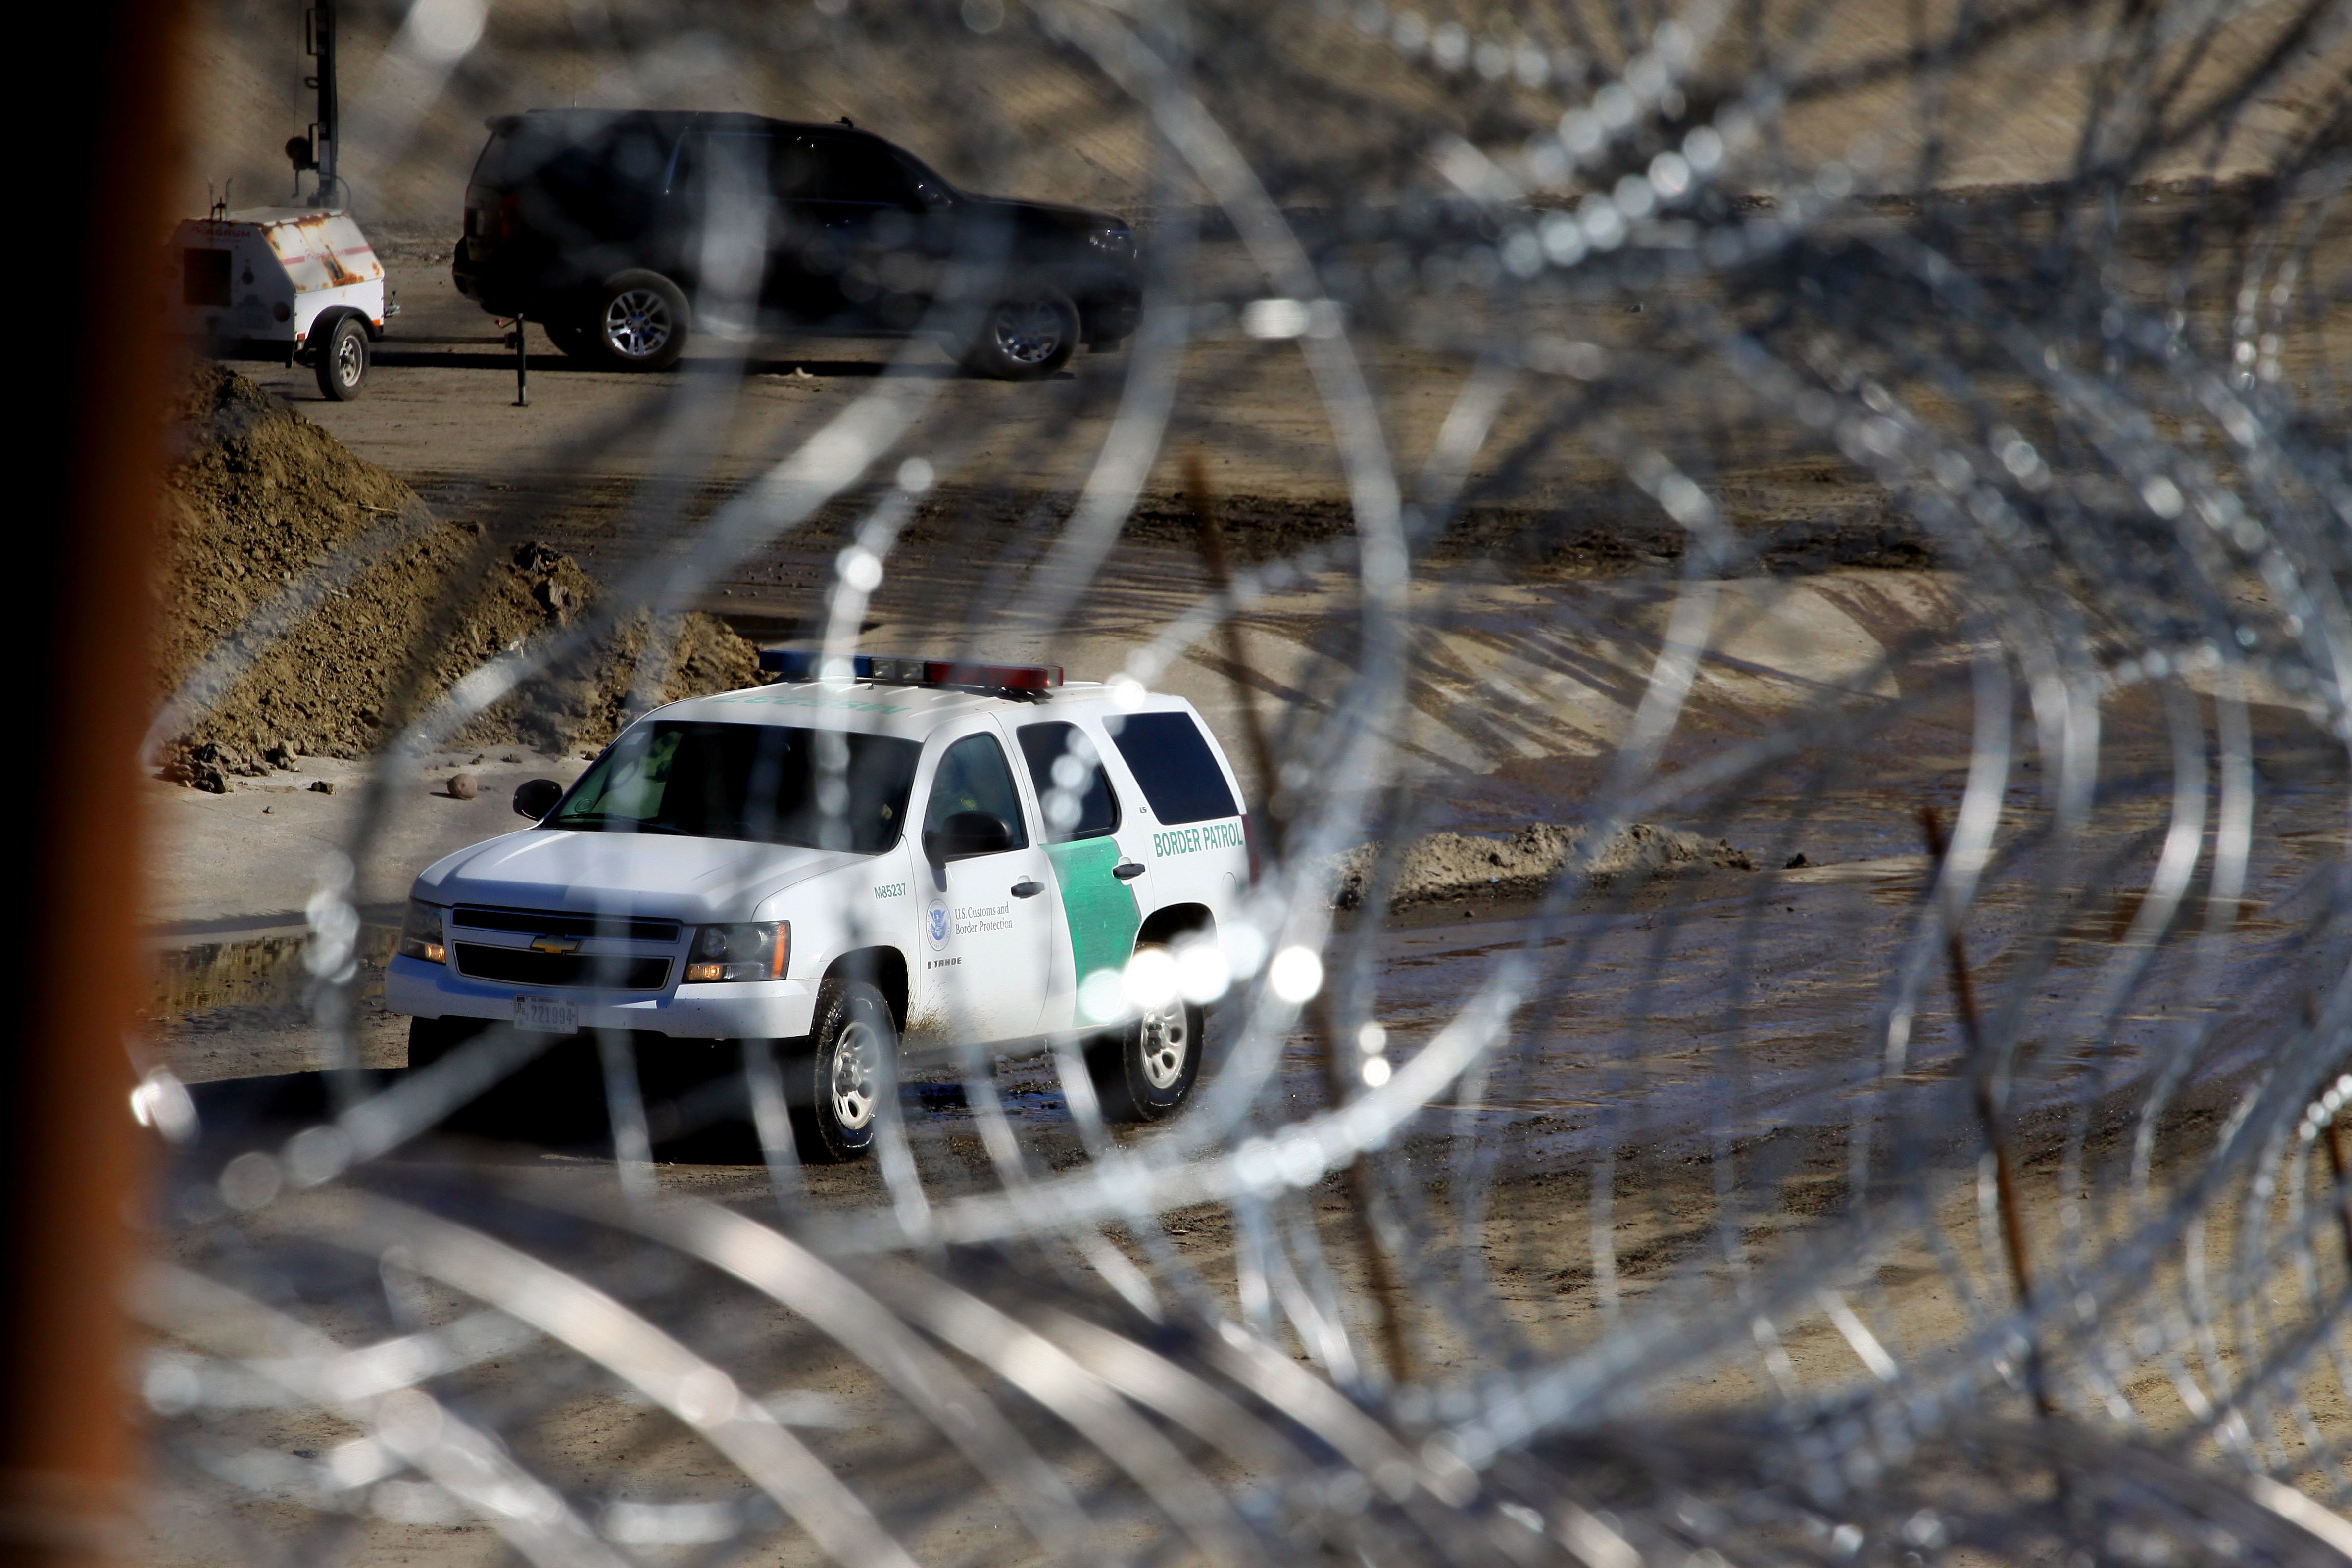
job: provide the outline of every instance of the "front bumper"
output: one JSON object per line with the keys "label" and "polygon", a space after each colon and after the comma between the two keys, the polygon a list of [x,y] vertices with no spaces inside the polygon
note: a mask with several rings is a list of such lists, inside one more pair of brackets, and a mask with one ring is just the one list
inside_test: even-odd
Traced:
{"label": "front bumper", "polygon": [[582,1029],[625,1029],[688,1039],[789,1039],[805,1037],[813,1030],[816,982],[792,980],[693,984],[661,993],[621,992],[583,987],[534,987],[463,977],[446,965],[395,955],[386,968],[385,1005],[390,1012],[425,1018],[461,1017],[511,1021],[519,995],[536,995],[571,1002],[577,1007]]}

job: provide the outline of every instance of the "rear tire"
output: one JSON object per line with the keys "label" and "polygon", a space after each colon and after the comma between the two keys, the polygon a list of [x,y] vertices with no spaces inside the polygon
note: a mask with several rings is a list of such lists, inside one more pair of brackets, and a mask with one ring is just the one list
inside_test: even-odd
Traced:
{"label": "rear tire", "polygon": [[1204,1041],[1205,1013],[1201,1006],[1179,996],[1156,1012],[1146,1014],[1087,1046],[1085,1056],[1089,1076],[1107,1121],[1137,1123],[1156,1121],[1172,1114],[1185,1103],[1197,1079]]}
{"label": "rear tire", "polygon": [[592,355],[612,367],[635,371],[660,371],[675,366],[688,344],[689,315],[688,301],[681,289],[667,278],[649,270],[630,270],[613,277],[599,294],[585,334]]}
{"label": "rear tire", "polygon": [[552,345],[567,358],[584,359],[596,357],[594,341],[589,326],[579,322],[541,322],[542,328]]}
{"label": "rear tire", "polygon": [[1064,292],[1038,284],[988,307],[961,357],[964,367],[976,375],[1005,380],[1032,380],[1052,375],[1070,360],[1079,342],[1080,321],[1076,308]]}
{"label": "rear tire", "polygon": [[362,319],[354,313],[338,316],[313,351],[313,369],[321,396],[334,402],[349,402],[360,395],[367,373],[370,357],[368,333]]}
{"label": "rear tire", "polygon": [[840,1163],[862,1157],[872,1146],[882,1110],[881,1098],[893,1089],[898,1038],[891,1010],[878,989],[864,982],[827,982],[820,993],[814,1030],[808,1049],[787,1066],[787,1100],[793,1104],[795,1140],[803,1158],[814,1163]]}

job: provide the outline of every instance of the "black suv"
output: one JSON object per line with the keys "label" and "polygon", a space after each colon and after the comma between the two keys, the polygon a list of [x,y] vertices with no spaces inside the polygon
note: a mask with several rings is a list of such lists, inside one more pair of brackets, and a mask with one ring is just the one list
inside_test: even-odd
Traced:
{"label": "black suv", "polygon": [[540,110],[496,119],[467,193],[464,228],[453,268],[457,289],[496,315],[540,321],[561,350],[619,367],[655,370],[674,364],[686,346],[696,300],[731,296],[751,306],[759,327],[847,335],[938,333],[974,373],[1007,378],[1040,377],[1060,368],[1079,343],[1108,349],[1132,333],[1140,302],[1134,233],[1120,218],[1086,209],[965,194],[891,142],[846,124],[805,124],[738,113]]}

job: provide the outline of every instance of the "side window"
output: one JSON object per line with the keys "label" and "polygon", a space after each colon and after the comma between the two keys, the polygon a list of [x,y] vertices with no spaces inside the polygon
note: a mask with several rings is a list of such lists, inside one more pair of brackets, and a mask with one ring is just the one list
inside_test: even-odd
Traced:
{"label": "side window", "polygon": [[1002,746],[991,734],[971,735],[950,744],[940,759],[928,802],[924,824],[925,835],[945,830],[949,817],[966,812],[983,813],[1002,820],[1012,832],[1008,849],[1026,847],[1028,838],[1015,784]]}
{"label": "side window", "polygon": [[777,137],[770,143],[769,175],[772,193],[780,200],[803,200],[825,199],[824,176],[818,144],[807,137]]}
{"label": "side window", "polygon": [[905,206],[913,205],[914,186],[904,166],[882,145],[860,138],[826,138],[816,144],[821,150],[817,188],[812,193],[817,200]]}
{"label": "side window", "polygon": [[1181,712],[1136,713],[1107,721],[1118,750],[1162,825],[1175,825],[1236,816],[1239,810],[1214,753],[1191,715]]}
{"label": "side window", "polygon": [[756,205],[762,180],[773,183],[777,140],[767,135],[728,131],[693,132],[684,137],[667,166],[666,187],[672,194],[689,195],[702,203]]}
{"label": "side window", "polygon": [[1078,727],[1067,722],[1041,722],[1020,727],[1018,736],[1045,817],[1048,842],[1062,842],[1100,837],[1113,832],[1120,823],[1118,799],[1094,745]]}

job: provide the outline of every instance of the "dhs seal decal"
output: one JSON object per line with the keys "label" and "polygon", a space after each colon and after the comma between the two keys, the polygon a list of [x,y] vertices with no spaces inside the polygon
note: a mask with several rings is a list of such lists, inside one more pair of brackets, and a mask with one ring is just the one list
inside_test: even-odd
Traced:
{"label": "dhs seal decal", "polygon": [[924,916],[924,932],[930,947],[935,952],[944,950],[950,930],[949,911],[943,899],[934,899],[929,904]]}

